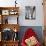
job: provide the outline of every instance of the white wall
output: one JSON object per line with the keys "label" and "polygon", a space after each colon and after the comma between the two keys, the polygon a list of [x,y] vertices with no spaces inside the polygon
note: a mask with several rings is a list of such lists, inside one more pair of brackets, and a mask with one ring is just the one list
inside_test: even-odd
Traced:
{"label": "white wall", "polygon": [[[19,16],[20,14],[19,19],[19,24],[22,26],[43,26],[43,11],[42,0],[17,0],[17,2],[18,4],[16,5],[20,7]],[[36,19],[34,20],[25,20],[25,6],[36,6]],[[0,6],[5,7],[3,6],[8,7],[6,6],[10,7],[8,6],[14,6],[15,5],[14,1],[16,0],[0,0]]]}
{"label": "white wall", "polygon": [[[25,0],[24,2],[23,0],[19,1],[20,2],[21,8],[20,9],[23,9],[20,11],[20,17],[19,20],[20,20],[20,25],[22,25],[22,26],[43,26],[43,11],[42,10],[43,10],[42,1],[41,0]],[[25,6],[28,6],[29,5],[29,6],[36,6],[36,20],[25,20],[25,11],[24,10],[25,10]],[[21,20],[20,20],[21,17]]]}

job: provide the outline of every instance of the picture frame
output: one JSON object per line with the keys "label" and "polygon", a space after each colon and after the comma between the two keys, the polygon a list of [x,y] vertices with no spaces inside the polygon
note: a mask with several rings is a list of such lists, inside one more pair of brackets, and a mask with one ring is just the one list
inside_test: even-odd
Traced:
{"label": "picture frame", "polygon": [[8,16],[4,16],[3,14],[2,24],[8,24]]}
{"label": "picture frame", "polygon": [[18,16],[13,16],[15,15],[8,17],[8,24],[18,24]]}
{"label": "picture frame", "polygon": [[1,36],[3,41],[5,41],[14,40],[12,41],[18,40],[18,32],[14,32],[12,29],[8,28],[4,28],[2,32],[2,35]]}
{"label": "picture frame", "polygon": [[28,20],[35,20],[36,18],[36,7],[34,6],[25,6],[25,19]]}
{"label": "picture frame", "polygon": [[1,36],[3,41],[13,40],[12,39],[12,34],[13,34],[11,29],[9,28],[4,28],[2,32],[2,35]]}
{"label": "picture frame", "polygon": [[9,10],[2,10],[2,15],[9,15]]}
{"label": "picture frame", "polygon": [[16,15],[18,12],[15,10],[10,10],[9,13],[11,15]]}
{"label": "picture frame", "polygon": [[13,16],[3,16],[2,23],[5,24],[18,24],[18,16],[11,15]]}

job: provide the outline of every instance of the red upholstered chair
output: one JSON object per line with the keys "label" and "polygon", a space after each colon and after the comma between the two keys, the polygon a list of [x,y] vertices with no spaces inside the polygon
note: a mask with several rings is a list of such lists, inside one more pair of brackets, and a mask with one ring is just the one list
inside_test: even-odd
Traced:
{"label": "red upholstered chair", "polygon": [[[27,43],[26,45],[25,40],[33,36],[37,39],[37,35],[36,34],[33,30],[33,29],[30,28],[28,29],[27,30],[25,33],[24,37],[22,39],[21,46],[27,46]],[[38,41],[36,45],[33,46],[41,46],[40,42],[37,40]]]}

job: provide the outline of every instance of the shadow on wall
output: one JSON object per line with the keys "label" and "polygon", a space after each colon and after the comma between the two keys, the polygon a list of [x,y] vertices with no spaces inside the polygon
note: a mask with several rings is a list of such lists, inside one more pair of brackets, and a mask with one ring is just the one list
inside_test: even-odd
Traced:
{"label": "shadow on wall", "polygon": [[19,37],[20,41],[21,41],[24,35],[25,31],[29,28],[31,28],[35,31],[40,42],[43,43],[43,35],[42,31],[43,33],[42,26],[21,26],[20,28]]}

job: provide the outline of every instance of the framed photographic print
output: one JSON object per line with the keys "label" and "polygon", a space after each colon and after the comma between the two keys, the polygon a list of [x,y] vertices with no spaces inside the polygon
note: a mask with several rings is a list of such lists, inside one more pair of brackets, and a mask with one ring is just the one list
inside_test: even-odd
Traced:
{"label": "framed photographic print", "polygon": [[9,10],[2,10],[2,15],[9,15]]}
{"label": "framed photographic print", "polygon": [[2,35],[2,40],[5,41],[12,40],[12,30],[9,28],[5,28],[4,30],[3,28]]}
{"label": "framed photographic print", "polygon": [[3,16],[2,21],[3,24],[8,24],[8,16]]}
{"label": "framed photographic print", "polygon": [[15,10],[10,10],[9,13],[11,15],[16,15],[18,12]]}
{"label": "framed photographic print", "polygon": [[18,16],[11,15],[13,16],[3,16],[2,23],[5,24],[18,24]]}
{"label": "framed photographic print", "polygon": [[25,6],[25,19],[34,20],[36,19],[36,7],[34,6]]}
{"label": "framed photographic print", "polygon": [[10,16],[8,19],[8,24],[17,24],[18,22],[17,18],[19,17],[15,16]]}

